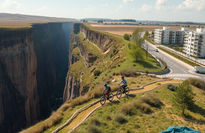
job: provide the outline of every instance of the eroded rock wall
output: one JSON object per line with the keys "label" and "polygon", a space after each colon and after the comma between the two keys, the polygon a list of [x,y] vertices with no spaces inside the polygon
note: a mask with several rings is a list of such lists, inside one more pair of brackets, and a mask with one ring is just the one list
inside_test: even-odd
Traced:
{"label": "eroded rock wall", "polygon": [[[82,43],[76,34],[81,33],[86,37],[84,39],[89,41],[95,45],[97,45],[102,51],[103,52],[107,51],[110,47],[110,45],[109,44],[114,41],[111,37],[94,30],[89,28],[89,27],[81,23],[76,23],[74,26],[72,38],[70,41],[72,42],[69,44],[73,44],[74,43],[76,45],[70,47],[70,54],[74,48],[77,47],[79,48],[82,58],[84,58],[85,63],[87,67],[91,67],[89,66],[92,65],[93,62],[97,60],[97,57],[90,54],[88,50],[87,52]],[[81,95],[83,95],[88,91],[89,87],[81,85],[79,80],[75,78],[69,72],[67,75],[66,85],[65,86],[63,99],[64,101],[73,99]],[[69,60],[71,66],[73,64],[78,60],[74,60],[75,58],[71,53],[69,56]]]}
{"label": "eroded rock wall", "polygon": [[31,29],[25,29],[21,30],[17,30],[13,31],[5,30],[0,30],[0,130],[4,132],[14,132],[18,127],[22,127],[30,124],[35,121],[39,119],[39,97],[37,87],[36,75],[37,65],[37,60],[34,48],[32,37],[33,33]]}
{"label": "eroded rock wall", "polygon": [[62,96],[65,84],[65,80],[68,69],[68,53],[69,37],[71,30],[72,32],[73,23],[50,23],[48,24],[39,24],[35,25],[30,29],[10,29],[12,30],[4,29],[0,29],[0,132],[7,133],[14,133],[43,119],[49,116],[51,112],[59,106],[62,102]]}

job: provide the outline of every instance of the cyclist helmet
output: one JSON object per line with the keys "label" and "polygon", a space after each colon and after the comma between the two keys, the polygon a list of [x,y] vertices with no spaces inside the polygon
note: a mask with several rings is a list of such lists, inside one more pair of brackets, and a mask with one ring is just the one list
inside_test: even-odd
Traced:
{"label": "cyclist helmet", "polygon": [[124,76],[120,77],[123,79],[124,79]]}
{"label": "cyclist helmet", "polygon": [[104,86],[107,86],[107,84],[104,84]]}

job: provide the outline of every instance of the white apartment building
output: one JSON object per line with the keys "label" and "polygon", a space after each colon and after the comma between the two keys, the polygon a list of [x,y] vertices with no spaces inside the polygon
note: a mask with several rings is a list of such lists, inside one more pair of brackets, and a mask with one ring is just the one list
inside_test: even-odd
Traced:
{"label": "white apartment building", "polygon": [[179,45],[183,45],[184,41],[185,31],[187,31],[187,29],[185,28],[180,29],[182,30],[172,30],[168,27],[163,27],[163,29],[155,29],[154,35],[154,39],[155,43],[160,44],[166,44]]}
{"label": "white apartment building", "polygon": [[184,52],[188,55],[198,57],[205,57],[205,29],[199,28],[197,28],[196,31],[192,31],[186,32],[185,38],[184,41]]}

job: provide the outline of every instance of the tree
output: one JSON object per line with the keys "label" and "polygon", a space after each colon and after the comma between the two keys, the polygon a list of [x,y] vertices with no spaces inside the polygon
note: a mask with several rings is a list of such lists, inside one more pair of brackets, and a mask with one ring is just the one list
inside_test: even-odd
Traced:
{"label": "tree", "polygon": [[128,52],[129,54],[132,58],[134,62],[141,61],[144,59],[143,56],[144,54],[141,48],[137,45],[133,43],[129,43],[128,46]]}
{"label": "tree", "polygon": [[129,41],[130,40],[130,36],[128,34],[124,34],[124,39]]}
{"label": "tree", "polygon": [[142,46],[140,45],[144,42],[144,38],[142,38],[142,29],[137,28],[133,33],[132,35],[132,39],[136,44]]}
{"label": "tree", "polygon": [[194,95],[196,95],[192,92],[192,88],[188,81],[185,81],[181,84],[180,84],[176,91],[176,93],[174,95],[174,100],[176,104],[182,111],[182,115],[186,114],[185,113],[185,109],[192,107],[192,106],[194,103]]}
{"label": "tree", "polygon": [[149,33],[150,32],[146,31],[144,37],[144,39],[148,39],[149,37]]}

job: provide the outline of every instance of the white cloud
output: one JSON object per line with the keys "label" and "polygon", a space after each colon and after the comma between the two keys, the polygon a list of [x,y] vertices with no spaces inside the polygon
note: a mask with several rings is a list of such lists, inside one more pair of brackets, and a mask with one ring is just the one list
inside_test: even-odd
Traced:
{"label": "white cloud", "polygon": [[124,3],[129,3],[135,1],[133,0],[123,0]]}
{"label": "white cloud", "polygon": [[168,0],[157,0],[156,3],[156,5],[160,6],[164,5],[167,1]]}
{"label": "white cloud", "polygon": [[199,11],[203,10],[204,8],[205,10],[205,0],[184,0],[178,7],[178,9],[193,9]]}
{"label": "white cloud", "polygon": [[17,9],[21,7],[21,5],[18,1],[14,0],[4,0],[0,5],[1,8],[4,9],[8,9],[6,10],[13,9]]}
{"label": "white cloud", "polygon": [[168,0],[157,0],[155,6],[155,8],[159,10],[164,8],[165,5]]}
{"label": "white cloud", "polygon": [[142,5],[143,6],[139,9],[142,10],[140,11],[147,12],[151,10],[152,6],[146,4]]}

